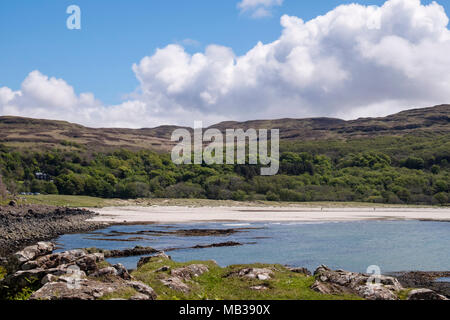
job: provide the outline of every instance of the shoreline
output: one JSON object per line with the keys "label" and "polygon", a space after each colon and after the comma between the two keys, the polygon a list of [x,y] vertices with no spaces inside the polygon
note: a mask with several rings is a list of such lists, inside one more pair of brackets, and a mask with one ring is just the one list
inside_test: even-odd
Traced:
{"label": "shoreline", "polygon": [[408,220],[425,221],[450,222],[450,208],[390,208],[386,207],[380,208],[366,208],[354,207],[340,208],[300,207],[296,208],[290,207],[198,207],[176,206],[127,206],[123,207],[108,207],[97,209],[92,209],[97,215],[87,221],[94,222],[102,222],[112,224],[169,224],[217,222],[306,222],[341,222],[381,220],[401,221]]}

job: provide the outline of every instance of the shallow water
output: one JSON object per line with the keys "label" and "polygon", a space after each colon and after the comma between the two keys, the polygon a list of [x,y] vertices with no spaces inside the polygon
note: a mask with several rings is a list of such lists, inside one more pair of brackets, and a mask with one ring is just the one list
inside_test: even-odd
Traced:
{"label": "shallow water", "polygon": [[[450,223],[442,222],[407,221],[361,221],[359,222],[282,223],[214,223],[159,225],[112,226],[92,233],[67,235],[60,236],[57,240],[63,250],[78,248],[94,247],[106,249],[120,249],[131,248],[137,245],[148,246],[159,249],[187,247],[232,241],[244,243],[244,246],[200,249],[185,249],[173,251],[169,253],[175,261],[206,260],[215,259],[221,266],[261,262],[266,263],[277,263],[303,267],[313,270],[323,263],[334,269],[343,269],[358,272],[366,272],[369,266],[378,265],[383,273],[414,270],[421,271],[441,271],[450,270]],[[231,228],[254,228],[227,236],[185,237],[172,234],[166,235],[139,234],[133,235],[117,235],[113,232],[162,231],[173,231],[179,229],[229,229]],[[112,263],[120,262],[128,268],[135,268],[140,257],[109,259]],[[134,237],[143,238],[125,242],[113,241],[119,239],[128,239]]]}

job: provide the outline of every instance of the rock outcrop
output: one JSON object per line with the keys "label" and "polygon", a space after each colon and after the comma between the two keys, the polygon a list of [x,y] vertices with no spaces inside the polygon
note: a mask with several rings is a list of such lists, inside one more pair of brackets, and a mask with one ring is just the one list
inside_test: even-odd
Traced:
{"label": "rock outcrop", "polygon": [[396,278],[381,275],[375,277],[371,275],[357,273],[340,270],[334,271],[325,266],[320,266],[314,273],[317,279],[311,288],[314,290],[323,294],[354,294],[369,300],[398,300],[398,294],[403,288]]}
{"label": "rock outcrop", "polygon": [[430,289],[415,289],[417,290],[412,290],[408,295],[408,300],[448,300],[445,296],[441,295]]}
{"label": "rock outcrop", "polygon": [[29,299],[44,300],[91,300],[112,297],[126,291],[135,293],[131,299],[136,300],[156,300],[156,294],[153,289],[141,282],[135,281],[123,265],[105,266],[104,255],[100,253],[90,253],[84,250],[73,250],[57,253],[53,253],[55,246],[51,243],[40,243],[36,245],[28,247],[11,256],[13,261],[10,265],[14,265],[17,269],[7,275],[0,283],[0,288],[8,288],[8,292],[18,292],[23,288],[32,285],[36,290]]}
{"label": "rock outcrop", "polygon": [[190,287],[179,278],[177,277],[169,277],[160,280],[162,284],[173,290],[178,291],[185,293],[187,293],[190,291]]}
{"label": "rock outcrop", "polygon": [[274,273],[271,269],[265,268],[245,268],[230,274],[227,276],[236,276],[245,278],[262,280],[262,281],[271,279],[274,275]]}
{"label": "rock outcrop", "polygon": [[152,256],[143,257],[138,261],[137,266],[139,268],[144,265],[150,262],[161,262],[166,259],[171,261],[171,257],[163,252],[158,252],[158,253]]}
{"label": "rock outcrop", "polygon": [[183,280],[190,280],[195,277],[197,277],[209,271],[209,269],[206,265],[200,264],[193,264],[188,266],[180,268],[174,269],[171,271],[171,275],[175,277],[177,277]]}
{"label": "rock outcrop", "polygon": [[97,214],[83,209],[67,208],[39,205],[16,205],[0,207],[0,256],[7,256],[24,247],[24,246],[34,244],[39,241],[45,241],[53,239],[62,234],[91,231],[99,228],[104,227],[105,223],[97,223],[86,221]]}

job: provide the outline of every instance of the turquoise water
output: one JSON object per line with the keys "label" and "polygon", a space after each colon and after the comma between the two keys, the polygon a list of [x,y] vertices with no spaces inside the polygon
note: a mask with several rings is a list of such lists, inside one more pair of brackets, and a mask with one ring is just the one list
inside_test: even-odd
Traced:
{"label": "turquoise water", "polygon": [[[169,253],[175,261],[206,260],[215,259],[221,266],[261,262],[262,263],[277,263],[314,269],[321,264],[325,264],[334,269],[338,268],[358,272],[365,272],[370,265],[378,265],[383,273],[414,270],[423,271],[443,271],[450,270],[450,223],[442,222],[400,221],[362,221],[358,222],[302,223],[251,223],[245,224],[215,223],[160,225],[113,226],[92,233],[67,235],[60,236],[57,240],[63,250],[78,248],[94,247],[108,249],[120,249],[131,248],[137,245],[148,246],[159,249],[187,247],[232,241],[244,243],[244,246],[200,249],[185,249],[173,251]],[[185,237],[172,234],[162,235],[147,233],[132,235],[117,235],[113,232],[163,231],[168,232],[180,229],[229,229],[231,228],[253,228],[227,236]],[[135,268],[140,257],[109,259],[114,263],[120,262],[129,268]],[[131,237],[139,237],[139,239],[123,242],[114,240],[127,239]]]}

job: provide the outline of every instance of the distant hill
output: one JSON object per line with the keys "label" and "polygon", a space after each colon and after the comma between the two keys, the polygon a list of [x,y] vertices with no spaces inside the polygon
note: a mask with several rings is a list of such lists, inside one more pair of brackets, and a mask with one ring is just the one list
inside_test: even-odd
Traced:
{"label": "distant hill", "polygon": [[[181,128],[176,126],[162,126],[154,128],[134,129],[112,128],[90,128],[64,121],[44,120],[19,117],[3,116],[0,120],[0,143],[17,148],[37,149],[59,147],[66,149],[84,147],[89,150],[102,151],[120,148],[139,149],[150,149],[162,151],[170,150],[174,143],[169,140],[174,129]],[[414,133],[450,133],[450,105],[440,105],[435,107],[409,110],[385,117],[377,118],[364,118],[348,121],[330,118],[259,120],[240,122],[224,122],[211,126],[220,130],[240,128],[244,129],[253,128],[280,129],[281,140],[309,140],[342,139],[372,137],[382,135],[393,135],[397,136]]]}

